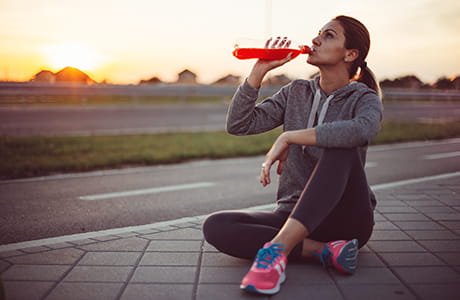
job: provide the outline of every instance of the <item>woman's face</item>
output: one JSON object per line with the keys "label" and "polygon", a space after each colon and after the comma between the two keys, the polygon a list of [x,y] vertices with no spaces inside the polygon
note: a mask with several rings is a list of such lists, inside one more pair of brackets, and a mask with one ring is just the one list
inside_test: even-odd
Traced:
{"label": "woman's face", "polygon": [[347,53],[347,49],[345,47],[345,39],[344,30],[339,21],[333,20],[326,24],[319,32],[318,36],[312,40],[312,50],[307,60],[307,63],[317,66],[335,65],[339,63],[343,63]]}

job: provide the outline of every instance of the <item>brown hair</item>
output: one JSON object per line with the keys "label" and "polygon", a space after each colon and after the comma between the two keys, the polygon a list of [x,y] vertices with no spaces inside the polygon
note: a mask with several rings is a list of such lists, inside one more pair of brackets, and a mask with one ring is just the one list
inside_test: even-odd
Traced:
{"label": "brown hair", "polygon": [[[379,86],[373,73],[367,65],[365,60],[368,54],[370,46],[370,35],[367,29],[360,21],[348,16],[341,15],[332,19],[334,20],[339,21],[344,30],[345,38],[345,49],[357,49],[359,53],[358,58],[354,60],[349,71],[349,78],[365,84],[372,89],[376,91],[379,96],[381,95]],[[359,74],[358,73],[358,68],[360,69]]]}

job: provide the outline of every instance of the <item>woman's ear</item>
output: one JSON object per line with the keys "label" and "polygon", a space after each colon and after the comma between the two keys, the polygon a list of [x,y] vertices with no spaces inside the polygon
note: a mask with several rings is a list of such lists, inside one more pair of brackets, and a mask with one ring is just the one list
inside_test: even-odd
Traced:
{"label": "woman's ear", "polygon": [[352,62],[358,58],[359,56],[359,51],[356,49],[350,49],[346,51],[344,59],[345,62]]}

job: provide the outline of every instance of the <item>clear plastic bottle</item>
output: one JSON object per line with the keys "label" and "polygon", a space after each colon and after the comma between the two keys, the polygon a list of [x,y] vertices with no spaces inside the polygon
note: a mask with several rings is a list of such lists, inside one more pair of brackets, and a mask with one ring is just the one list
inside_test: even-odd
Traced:
{"label": "clear plastic bottle", "polygon": [[260,39],[240,39],[235,43],[233,53],[234,56],[239,59],[253,59],[276,60],[284,59],[292,52],[292,58],[294,58],[301,54],[306,54],[310,53],[310,47],[303,45],[297,44],[297,47],[292,47],[293,43],[285,37],[284,38],[278,37],[274,39],[269,39],[264,41]]}

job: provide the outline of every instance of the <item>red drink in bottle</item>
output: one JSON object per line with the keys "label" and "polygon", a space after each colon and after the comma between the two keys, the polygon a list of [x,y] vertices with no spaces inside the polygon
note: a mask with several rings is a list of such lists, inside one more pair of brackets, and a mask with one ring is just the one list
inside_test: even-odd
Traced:
{"label": "red drink in bottle", "polygon": [[239,59],[255,59],[274,60],[278,60],[286,58],[292,52],[292,58],[296,57],[300,54],[308,54],[312,50],[307,46],[299,46],[299,49],[289,48],[245,48],[236,46],[233,52],[234,56]]}

